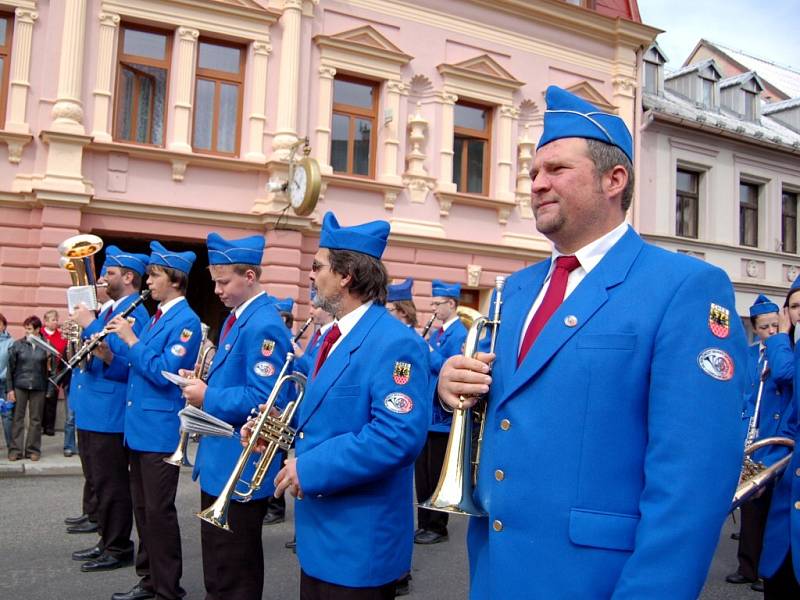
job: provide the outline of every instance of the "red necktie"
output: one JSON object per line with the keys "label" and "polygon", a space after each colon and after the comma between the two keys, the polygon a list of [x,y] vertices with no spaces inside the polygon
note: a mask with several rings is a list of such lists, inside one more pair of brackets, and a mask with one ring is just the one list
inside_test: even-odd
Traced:
{"label": "red necktie", "polygon": [[334,324],[326,335],[320,348],[314,372],[315,376],[325,361],[332,347],[341,336],[341,332],[337,324]]}
{"label": "red necktie", "polygon": [[236,321],[236,317],[235,312],[231,312],[225,323],[222,333],[220,337],[220,345],[224,339],[229,332],[233,325]]}
{"label": "red necktie", "polygon": [[435,340],[437,343],[442,336],[444,331],[444,328],[442,327],[437,330],[437,332]]}
{"label": "red necktie", "polygon": [[318,328],[314,333],[307,347],[308,348],[313,348],[315,344],[318,340],[320,335],[320,331]]}
{"label": "red necktie", "polygon": [[569,274],[581,265],[579,261],[575,256],[559,256],[555,262],[555,268],[551,277],[548,288],[539,307],[533,317],[525,333],[518,357],[518,366],[520,365],[546,323],[563,301],[566,289]]}
{"label": "red necktie", "polygon": [[152,329],[161,317],[163,313],[162,312],[160,308],[158,308],[154,316],[153,320],[149,328],[150,329]]}
{"label": "red necktie", "polygon": [[104,324],[108,323],[112,314],[113,310],[113,306],[111,306],[106,310],[104,318]]}

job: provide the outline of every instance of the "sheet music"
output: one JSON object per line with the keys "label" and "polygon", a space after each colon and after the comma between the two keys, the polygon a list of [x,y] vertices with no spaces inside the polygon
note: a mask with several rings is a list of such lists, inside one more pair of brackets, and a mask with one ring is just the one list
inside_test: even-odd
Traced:
{"label": "sheet music", "polygon": [[91,310],[95,310],[99,307],[96,295],[96,289],[94,285],[86,286],[72,286],[67,289],[67,294],[68,310],[70,314],[74,313],[81,303],[85,304]]}
{"label": "sheet music", "polygon": [[195,433],[208,436],[221,437],[232,437],[234,434],[234,427],[226,422],[211,415],[191,405],[188,405],[178,413],[181,424],[181,429],[189,433]]}
{"label": "sheet music", "polygon": [[180,387],[184,387],[190,383],[192,379],[181,376],[177,374],[172,373],[165,370],[161,370],[161,375],[166,379],[172,383]]}

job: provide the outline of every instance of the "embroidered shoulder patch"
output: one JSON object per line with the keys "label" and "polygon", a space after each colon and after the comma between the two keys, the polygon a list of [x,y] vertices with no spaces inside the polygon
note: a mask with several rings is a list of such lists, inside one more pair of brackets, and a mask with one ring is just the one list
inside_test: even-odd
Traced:
{"label": "embroidered shoulder patch", "polygon": [[184,328],[181,332],[180,337],[180,341],[184,343],[188,342],[191,338],[193,334],[193,333],[190,329],[186,328]]}
{"label": "embroidered shoulder patch", "polygon": [[275,369],[271,363],[267,361],[262,361],[254,364],[253,370],[256,374],[262,377],[269,377],[275,373]]}
{"label": "embroidered shoulder patch", "polygon": [[384,403],[387,409],[394,413],[403,414],[409,413],[413,408],[413,402],[411,398],[405,394],[397,392],[393,392],[386,396],[384,400]]}
{"label": "embroidered shoulder patch", "polygon": [[186,355],[186,348],[180,344],[175,344],[170,348],[170,352],[175,356],[180,357],[182,357]]}
{"label": "embroidered shoulder patch", "polygon": [[266,339],[262,341],[261,352],[264,357],[268,357],[272,355],[274,350],[275,344],[275,340],[268,340]]}
{"label": "embroidered shoulder patch", "polygon": [[728,353],[718,348],[709,348],[702,351],[698,356],[697,362],[702,371],[713,378],[722,381],[728,381],[734,376],[734,364],[732,359]]}
{"label": "embroidered shoulder patch", "polygon": [[711,331],[717,338],[724,338],[728,337],[730,330],[730,314],[729,310],[717,304],[711,303],[710,305],[708,323]]}
{"label": "embroidered shoulder patch", "polygon": [[411,364],[406,362],[401,362],[399,361],[395,363],[393,375],[393,379],[396,384],[401,385],[405,385],[410,379],[411,368]]}

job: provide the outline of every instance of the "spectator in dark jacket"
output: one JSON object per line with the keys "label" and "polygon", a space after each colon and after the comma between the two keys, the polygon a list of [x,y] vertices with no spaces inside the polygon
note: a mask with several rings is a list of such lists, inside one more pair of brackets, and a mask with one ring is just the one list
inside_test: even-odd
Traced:
{"label": "spectator in dark jacket", "polygon": [[[37,316],[30,316],[23,323],[26,335],[14,342],[9,352],[6,383],[9,390],[7,399],[15,404],[11,444],[10,442],[8,459],[13,461],[22,458],[23,450],[25,457],[37,462],[41,454],[42,419],[45,394],[48,387],[48,353],[28,340],[27,336],[40,336],[42,322]],[[25,425],[26,412],[29,420],[26,437]]]}

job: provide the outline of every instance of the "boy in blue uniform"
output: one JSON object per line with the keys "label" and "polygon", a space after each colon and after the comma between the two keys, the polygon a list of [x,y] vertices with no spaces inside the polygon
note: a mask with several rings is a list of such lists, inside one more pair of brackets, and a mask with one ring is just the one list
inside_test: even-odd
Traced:
{"label": "boy in blue uniform", "polygon": [[[238,428],[245,423],[252,410],[267,399],[290,349],[289,333],[269,297],[260,287],[261,263],[265,241],[262,235],[227,241],[216,233],[210,233],[207,240],[210,273],[215,286],[215,292],[231,311],[223,326],[216,355],[208,372],[207,384],[195,379],[183,389],[189,403]],[[201,527],[204,579],[208,599],[231,600],[259,600],[262,595],[264,568],[261,527],[273,489],[270,483],[278,467],[275,463],[273,473],[264,478],[264,484],[250,502],[231,501],[228,517],[230,533],[203,521]],[[200,481],[202,510],[209,507],[220,494],[242,452],[238,438],[202,437],[198,448],[193,476]],[[255,468],[251,460],[242,477],[250,481]]]}
{"label": "boy in blue uniform", "polygon": [[[764,600],[793,600],[800,597],[800,449],[800,426],[797,422],[800,418],[800,391],[795,385],[790,406],[791,416],[787,419],[783,419],[782,429],[775,434],[781,437],[788,437],[794,439],[795,443],[791,461],[774,486],[764,535],[759,568],[759,573],[764,579]],[[785,307],[781,310],[779,324],[781,331],[788,331],[800,321],[800,276],[792,285],[786,300]]]}
{"label": "boy in blue uniform", "polygon": [[[106,378],[103,361],[91,357],[84,367],[73,371],[70,386],[70,400],[75,411],[80,452],[85,474],[98,499],[96,512],[101,539],[96,546],[73,553],[73,559],[86,561],[80,570],[91,572],[113,569],[129,565],[133,557],[133,543],[130,538],[133,519],[127,453],[124,442],[125,384]],[[107,283],[107,293],[112,302],[96,318],[94,312],[82,307],[75,311],[73,317],[83,329],[82,336],[85,341],[102,331],[112,318],[126,310],[137,298],[148,260],[146,255],[125,252],[113,245],[106,249],[104,272],[99,281]],[[135,320],[132,328],[137,332],[147,325],[149,316],[145,308],[140,304],[131,315]],[[106,337],[105,342],[114,352],[123,356],[127,354],[127,346],[113,333]]]}
{"label": "boy in blue uniform", "polygon": [[176,373],[181,369],[191,369],[198,353],[200,340],[200,320],[185,300],[189,273],[196,257],[194,253],[170,251],[157,241],[152,241],[147,284],[153,299],[159,302],[157,311],[147,327],[137,335],[126,320],[116,318],[107,325],[129,348],[127,358],[106,352],[102,356],[107,365],[107,377],[126,382],[125,442],[129,449],[130,474],[134,513],[140,544],[136,567],[141,579],[130,591],[112,595],[112,600],[136,600],[148,598],[163,600],[178,600],[186,594],[179,584],[182,573],[182,553],[180,533],[175,501],[180,470],[164,461],[178,445],[180,424],[177,413],[183,406],[180,389],[162,376],[162,371]]}
{"label": "boy in blue uniform", "polygon": [[738,478],[742,455],[741,416],[747,344],[736,312],[733,290],[726,273],[710,264],[648,245],[624,221],[633,196],[633,141],[624,121],[555,86],[547,89],[543,131],[532,170],[532,203],[537,227],[554,245],[553,258],[516,272],[506,280],[494,356],[480,353],[475,358],[451,357],[439,373],[438,394],[452,408],[473,406],[477,394],[489,393],[475,499],[488,515],[471,519],[468,536],[472,599],[566,598],[632,600],[695,599],[701,591]]}
{"label": "boy in blue uniform", "polygon": [[[461,288],[459,283],[446,283],[435,278],[432,282],[432,305],[438,320],[442,322],[442,327],[433,331],[429,338],[431,349],[431,376],[435,381],[444,362],[452,356],[461,355],[468,331],[458,316],[457,311]],[[417,497],[420,503],[431,497],[436,487],[443,465],[452,418],[443,408],[433,392],[432,418],[426,443],[415,465],[415,482]],[[448,540],[448,514],[444,512],[418,508],[418,526],[414,540],[416,544],[433,544]]]}
{"label": "boy in blue uniform", "polygon": [[[794,354],[788,334],[789,326],[788,318],[779,319],[779,307],[763,295],[759,295],[755,302],[750,308],[750,320],[759,342],[750,346],[747,370],[746,404],[744,415],[746,427],[754,415],[761,387],[759,413],[757,423],[757,434],[753,441],[775,436],[786,429],[791,413],[794,372]],[[763,591],[763,586],[758,580],[758,568],[764,532],[772,495],[772,488],[768,487],[760,496],[741,506],[741,519],[738,549],[738,570],[726,577],[726,581],[733,584],[752,583],[756,591]],[[786,448],[781,446],[770,446],[755,452],[751,459],[769,466],[786,454]]]}
{"label": "boy in blue uniform", "polygon": [[331,598],[393,599],[396,580],[410,571],[413,533],[413,463],[424,442],[428,418],[429,365],[427,349],[419,336],[392,317],[385,308],[387,274],[380,260],[389,232],[389,224],[382,221],[341,228],[332,213],[326,214],[310,277],[321,306],[336,318],[320,349],[306,389],[306,396],[298,410],[296,458],[290,459],[276,477],[276,496],[288,491],[299,499],[295,504],[297,551],[301,566],[301,599],[308,600]]}

